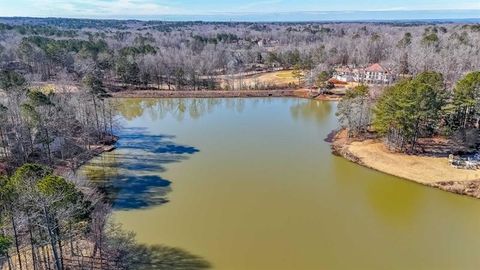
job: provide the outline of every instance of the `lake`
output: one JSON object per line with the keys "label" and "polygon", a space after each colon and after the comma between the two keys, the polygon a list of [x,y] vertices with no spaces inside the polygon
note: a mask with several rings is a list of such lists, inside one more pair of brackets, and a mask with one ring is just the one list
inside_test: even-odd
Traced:
{"label": "lake", "polygon": [[91,179],[105,186],[114,202],[114,220],[123,224],[124,228],[135,232],[139,242],[179,247],[210,262],[215,269],[243,270],[292,269],[480,269],[480,201],[440,191],[368,169],[331,154],[330,145],[324,140],[330,132],[339,126],[335,115],[336,103],[290,98],[251,99],[127,99],[117,100],[122,128],[117,150],[94,159],[84,170]]}

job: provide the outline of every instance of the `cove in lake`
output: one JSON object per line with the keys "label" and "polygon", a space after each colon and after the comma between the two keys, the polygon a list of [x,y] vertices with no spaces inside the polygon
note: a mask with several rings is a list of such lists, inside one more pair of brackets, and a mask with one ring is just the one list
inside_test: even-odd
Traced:
{"label": "cove in lake", "polygon": [[119,135],[118,149],[95,159],[83,169],[91,179],[106,189],[114,203],[114,219],[123,224],[125,229],[134,231],[140,243],[161,244],[181,248],[206,259],[217,269],[427,269],[478,269],[480,265],[480,201],[440,191],[368,169],[331,154],[330,145],[324,140],[330,132],[339,126],[335,115],[336,103],[290,98],[251,99],[119,99],[119,110],[124,128]]}

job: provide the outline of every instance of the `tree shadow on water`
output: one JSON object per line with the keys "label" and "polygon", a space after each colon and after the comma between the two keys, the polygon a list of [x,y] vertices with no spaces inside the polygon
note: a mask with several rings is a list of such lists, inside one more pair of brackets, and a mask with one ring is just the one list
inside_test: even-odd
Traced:
{"label": "tree shadow on water", "polygon": [[169,202],[165,197],[171,190],[171,182],[155,175],[148,175],[144,176],[119,176],[112,185],[114,196],[111,198],[113,202],[113,208],[117,210],[125,210],[140,209],[163,204]]}
{"label": "tree shadow on water", "polygon": [[193,154],[199,151],[199,150],[194,147],[188,146],[178,145],[170,144],[166,144],[156,148],[153,152],[155,153],[159,153],[182,154]]}
{"label": "tree shadow on water", "polygon": [[171,182],[158,175],[166,171],[165,165],[183,161],[187,159],[193,154],[199,152],[197,148],[190,146],[177,144],[173,140],[176,136],[164,135],[149,135],[147,130],[142,128],[128,128],[119,133],[120,140],[117,143],[117,150],[113,152],[114,158],[100,162],[99,166],[105,171],[114,172],[110,175],[106,176],[102,175],[103,179],[101,188],[106,192],[115,210],[129,210],[142,209],[161,205],[168,202],[166,196],[171,190]]}
{"label": "tree shadow on water", "polygon": [[210,263],[204,259],[181,249],[158,245],[152,246],[138,245],[134,254],[139,256],[133,259],[138,262],[136,265],[137,269],[162,270],[191,270],[210,269],[211,267]]}
{"label": "tree shadow on water", "polygon": [[110,224],[107,228],[106,232],[107,236],[107,240],[105,243],[107,260],[113,262],[116,267],[113,269],[160,270],[194,270],[209,269],[212,267],[210,263],[201,257],[190,253],[180,248],[171,247],[163,245],[149,245],[138,243],[133,232],[124,231],[119,224]]}
{"label": "tree shadow on water", "polygon": [[187,159],[188,157],[184,155],[172,154],[167,155],[151,154],[143,154],[139,152],[135,152],[124,154],[116,153],[116,162],[115,166],[119,169],[130,171],[135,171],[144,173],[149,172],[158,173],[165,172],[165,165],[167,164],[179,162]]}
{"label": "tree shadow on water", "polygon": [[130,128],[120,133],[120,139],[117,143],[117,147],[123,149],[137,150],[141,150],[149,153],[164,154],[193,154],[200,151],[196,148],[191,146],[180,145],[171,141],[176,137],[171,135],[152,135],[148,134],[144,128]]}

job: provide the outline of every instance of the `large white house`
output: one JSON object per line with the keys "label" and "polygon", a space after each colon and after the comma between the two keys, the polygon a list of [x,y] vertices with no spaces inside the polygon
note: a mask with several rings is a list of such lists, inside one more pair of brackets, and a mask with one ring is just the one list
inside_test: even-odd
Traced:
{"label": "large white house", "polygon": [[335,69],[334,78],[337,80],[344,82],[354,82],[372,84],[389,84],[395,82],[396,76],[391,71],[379,64],[375,63],[365,68],[361,68],[341,67]]}

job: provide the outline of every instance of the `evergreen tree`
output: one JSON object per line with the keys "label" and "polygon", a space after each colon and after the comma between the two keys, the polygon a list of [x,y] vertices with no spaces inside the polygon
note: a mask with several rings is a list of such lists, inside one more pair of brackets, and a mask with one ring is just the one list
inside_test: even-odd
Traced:
{"label": "evergreen tree", "polygon": [[480,114],[480,71],[472,72],[468,74],[460,80],[457,83],[454,89],[453,104],[454,120],[452,124],[453,129],[463,128],[463,129],[472,127],[479,128]]}
{"label": "evergreen tree", "polygon": [[436,131],[441,121],[442,117],[443,108],[448,97],[444,88],[442,75],[434,72],[423,72],[413,79],[402,81],[387,89],[378,101],[374,110],[374,118],[373,125],[376,131],[385,136],[389,145],[402,151],[407,150],[407,146],[410,146],[410,151],[414,152],[418,138],[431,135]]}

